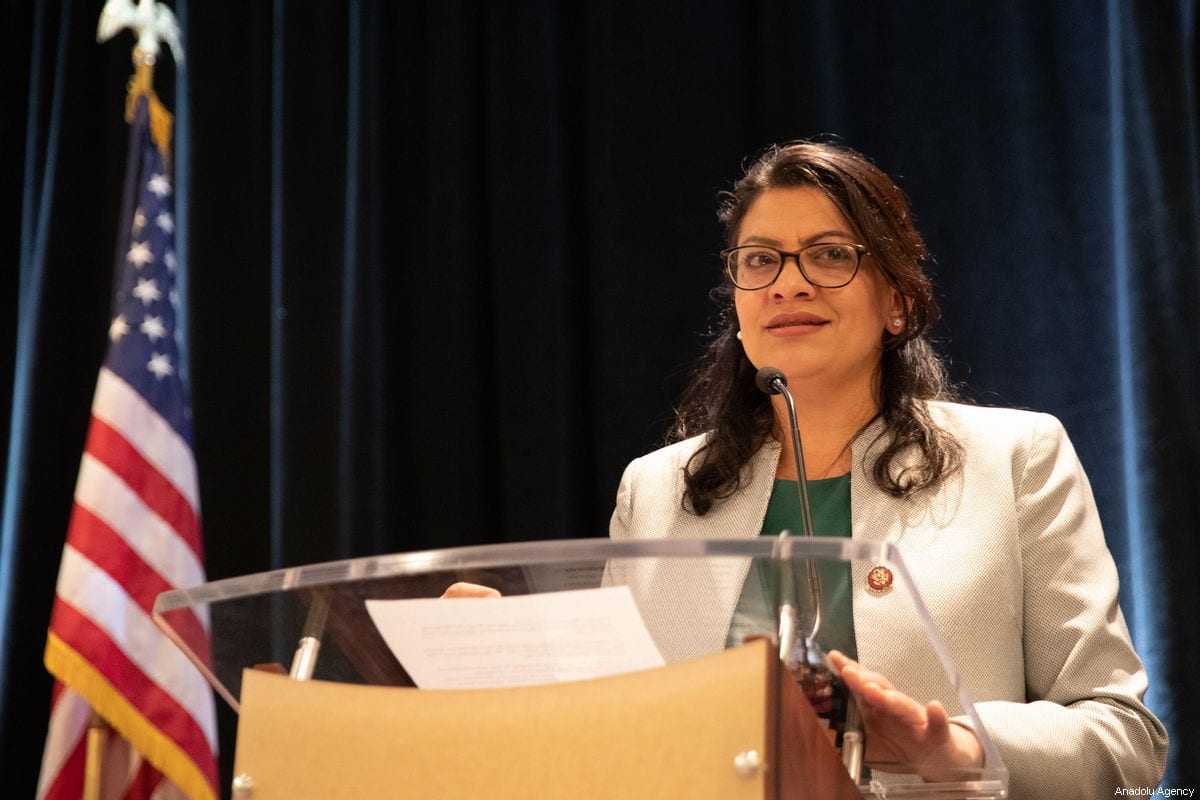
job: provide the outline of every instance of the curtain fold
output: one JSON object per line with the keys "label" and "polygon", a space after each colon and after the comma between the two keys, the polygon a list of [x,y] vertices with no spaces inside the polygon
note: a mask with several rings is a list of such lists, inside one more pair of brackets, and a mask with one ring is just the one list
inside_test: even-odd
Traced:
{"label": "curtain fold", "polygon": [[[1149,671],[1156,677],[1146,697],[1173,730],[1200,711],[1195,693],[1174,690],[1189,681],[1192,644],[1178,634],[1180,619],[1187,619],[1192,582],[1184,570],[1173,569],[1200,557],[1200,542],[1182,531],[1193,530],[1200,507],[1194,493],[1183,489],[1200,443],[1200,418],[1195,400],[1200,389],[1200,347],[1187,331],[1189,312],[1200,292],[1200,220],[1196,78],[1196,8],[1185,2],[1166,15],[1110,2],[1116,53],[1111,53],[1114,90],[1113,139],[1122,146],[1114,151],[1113,222],[1117,240],[1118,290],[1124,289],[1113,312],[1124,325],[1120,349],[1128,364],[1120,383],[1122,395],[1123,477],[1127,486],[1125,528],[1114,531],[1121,538],[1112,545],[1122,565],[1123,596],[1134,637]],[[1197,762],[1195,738],[1176,735],[1178,765]]]}
{"label": "curtain fold", "polygon": [[[1191,565],[1197,563],[1192,457],[1200,448],[1200,361],[1191,318],[1200,296],[1200,193],[1195,2],[958,4],[715,0],[684,5],[569,6],[537,0],[484,9],[462,2],[249,3],[232,23],[224,6],[176,0],[189,62],[177,75],[164,62],[156,84],[177,113],[177,181],[197,453],[210,578],[372,553],[506,541],[604,535],[622,466],[658,442],[716,309],[706,296],[719,279],[716,194],[738,175],[742,159],[772,141],[831,134],[870,155],[908,191],[931,248],[946,318],[939,335],[969,393],[981,402],[1046,409],[1063,419],[1089,473],[1121,575],[1123,608],[1151,674],[1150,702],[1174,737],[1167,786],[1195,786],[1200,755],[1189,659],[1200,647]],[[0,567],[0,775],[35,775],[50,685],[39,661],[105,327],[125,131],[121,117],[132,37],[95,44],[96,9],[63,0],[5,9],[4,195],[22,216],[0,223],[9,269],[4,357],[7,438]],[[221,720],[227,772],[232,754],[232,717]]]}

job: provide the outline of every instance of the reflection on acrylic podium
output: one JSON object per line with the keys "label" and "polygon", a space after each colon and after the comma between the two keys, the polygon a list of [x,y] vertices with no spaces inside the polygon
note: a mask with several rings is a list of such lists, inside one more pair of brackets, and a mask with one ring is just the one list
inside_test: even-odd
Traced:
{"label": "reflection on acrylic podium", "polygon": [[[290,797],[691,798],[1006,798],[1007,774],[893,546],[821,539],[614,542],[606,539],[509,544],[364,558],[261,573],[162,594],[153,615],[239,715],[233,798],[261,800]],[[455,689],[419,689],[368,611],[368,602],[437,597],[458,580],[494,587],[506,598],[612,587],[628,592],[664,666],[592,677],[529,685]],[[822,603],[807,576],[841,570],[863,579],[882,567],[888,572],[889,636],[895,636],[927,688],[931,675],[945,687],[938,694],[952,715],[961,715],[981,735],[986,765],[939,784],[920,780],[920,763],[872,763],[869,741],[865,767],[855,757],[858,733],[854,714],[828,699],[829,682],[808,680],[822,670],[823,628],[805,646],[794,643],[794,631],[806,631],[816,602],[822,620],[838,619],[838,610]],[[211,627],[210,646],[203,650],[194,634],[205,620]],[[873,648],[860,641],[859,656],[868,669]],[[574,595],[551,595],[557,605]]]}

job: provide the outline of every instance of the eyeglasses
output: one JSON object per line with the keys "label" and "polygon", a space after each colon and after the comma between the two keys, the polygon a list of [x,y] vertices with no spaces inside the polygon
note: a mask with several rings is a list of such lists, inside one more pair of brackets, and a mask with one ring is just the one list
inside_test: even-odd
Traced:
{"label": "eyeglasses", "polygon": [[797,252],[789,252],[762,245],[745,245],[721,251],[727,275],[736,287],[750,291],[766,288],[778,279],[788,258],[794,257],[802,275],[813,286],[830,289],[843,287],[852,281],[856,275],[862,258],[868,251],[864,245],[844,243],[816,243]]}

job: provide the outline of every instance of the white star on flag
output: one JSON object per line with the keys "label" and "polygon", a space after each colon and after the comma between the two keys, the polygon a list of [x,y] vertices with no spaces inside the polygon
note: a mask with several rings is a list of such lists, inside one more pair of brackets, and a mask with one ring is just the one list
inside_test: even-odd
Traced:
{"label": "white star on flag", "polygon": [[139,329],[142,333],[146,334],[152,343],[156,342],[167,335],[167,330],[160,316],[146,316]]}
{"label": "white star on flag", "polygon": [[171,189],[170,184],[165,175],[161,174],[154,174],[147,184],[147,188],[161,199],[171,193]]}
{"label": "white star on flag", "polygon": [[153,261],[153,255],[148,242],[138,242],[131,247],[127,255],[128,261],[140,269]]}
{"label": "white star on flag", "polygon": [[133,233],[139,233],[145,225],[146,218],[143,209],[138,208],[135,213],[133,220]]}
{"label": "white star on flag", "polygon": [[174,370],[170,362],[169,355],[165,354],[153,353],[151,358],[147,364],[147,369],[161,380],[161,379],[173,374]]}
{"label": "white star on flag", "polygon": [[132,290],[132,294],[143,302],[144,305],[149,305],[150,303],[161,299],[161,293],[153,279],[143,279],[138,281],[136,287]]}
{"label": "white star on flag", "polygon": [[174,232],[174,228],[173,215],[164,211],[156,217],[155,223],[165,233],[170,234]]}
{"label": "white star on flag", "polygon": [[172,272],[174,272],[176,267],[176,258],[173,250],[168,249],[164,254],[163,259],[164,265]]}
{"label": "white star on flag", "polygon": [[129,331],[129,327],[122,313],[112,320],[109,330],[109,337],[113,342],[117,342]]}

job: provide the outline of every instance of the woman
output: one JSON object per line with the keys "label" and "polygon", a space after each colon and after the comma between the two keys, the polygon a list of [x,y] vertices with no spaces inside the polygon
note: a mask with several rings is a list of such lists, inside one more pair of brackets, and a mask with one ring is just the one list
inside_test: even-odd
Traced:
{"label": "woman", "polygon": [[[1012,797],[1111,797],[1116,788],[1154,786],[1162,776],[1167,747],[1165,730],[1141,702],[1147,681],[1117,606],[1117,577],[1086,477],[1059,422],[1046,414],[954,404],[941,361],[926,339],[939,314],[922,262],[928,257],[902,191],[863,156],[841,146],[800,142],[768,149],[724,197],[719,213],[727,235],[724,321],[680,407],[671,445],[630,463],[622,479],[610,532],[617,539],[737,537],[767,533],[797,475],[782,396],[768,397],[755,386],[755,373],[767,365],[783,370],[796,403],[806,475],[824,507],[856,539],[897,543],[1009,771]],[[870,670],[842,652],[831,654],[867,719],[867,761],[918,761],[939,765],[922,776],[939,781],[983,764],[984,753],[968,719],[952,717],[958,702],[926,679],[939,668],[904,650],[905,613],[857,566],[844,587],[852,602],[850,648]]]}

